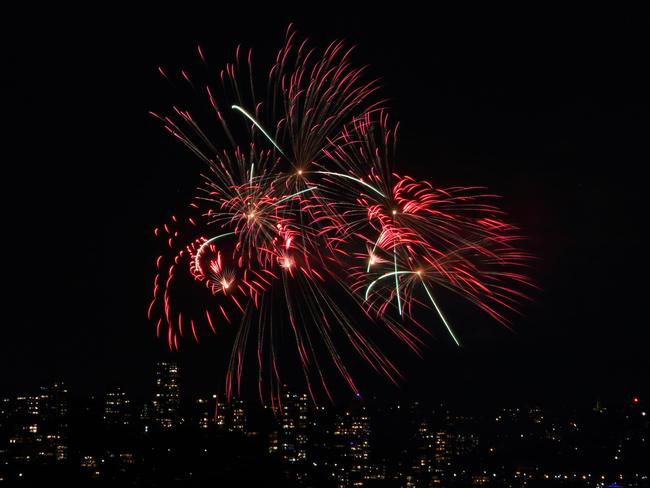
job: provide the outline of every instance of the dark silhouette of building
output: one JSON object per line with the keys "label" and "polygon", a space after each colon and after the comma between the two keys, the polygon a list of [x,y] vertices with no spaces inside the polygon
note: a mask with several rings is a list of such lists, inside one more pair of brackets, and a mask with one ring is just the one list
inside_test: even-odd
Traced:
{"label": "dark silhouette of building", "polygon": [[124,427],[130,425],[132,420],[131,403],[125,392],[121,388],[117,387],[110,390],[105,394],[103,420],[108,426],[115,427]]}
{"label": "dark silhouette of building", "polygon": [[179,368],[176,363],[167,361],[161,361],[156,364],[154,396],[152,402],[152,414],[151,419],[156,426],[163,429],[170,429],[178,425],[180,421],[180,397],[179,374]]}

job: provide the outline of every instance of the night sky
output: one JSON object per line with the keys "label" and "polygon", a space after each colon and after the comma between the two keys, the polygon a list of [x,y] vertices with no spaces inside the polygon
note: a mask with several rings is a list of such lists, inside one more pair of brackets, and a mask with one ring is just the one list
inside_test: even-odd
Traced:
{"label": "night sky", "polygon": [[[480,401],[518,397],[557,401],[649,393],[646,383],[649,371],[646,274],[647,252],[641,236],[647,225],[648,102],[647,27],[638,16],[608,12],[462,12],[349,14],[335,9],[317,13],[256,11],[251,5],[246,12],[171,11],[135,18],[131,12],[92,12],[75,21],[71,13],[28,15],[14,19],[21,28],[4,42],[3,75],[10,82],[5,92],[3,178],[4,293],[0,350],[0,392],[26,391],[51,379],[64,379],[76,393],[103,392],[109,384],[124,385],[131,393],[146,395],[151,385],[154,359],[169,356],[146,319],[157,246],[151,230],[183,207],[196,182],[201,163],[168,136],[146,112],[167,110],[179,98],[157,73],[157,66],[190,69],[197,66],[196,45],[201,44],[215,70],[232,58],[237,43],[253,47],[258,64],[267,67],[290,21],[318,47],[337,37],[359,45],[353,59],[382,80],[382,95],[388,97],[393,119],[401,121],[398,165],[413,176],[429,179],[436,185],[482,185],[503,196],[501,204],[529,238],[525,246],[538,257],[530,271],[540,287],[509,331],[456,305],[446,314],[457,323],[468,345],[455,350],[441,328],[436,330],[423,361],[403,351],[397,359],[408,379],[398,388],[366,371],[361,382],[367,391],[391,399],[413,395],[436,399]],[[189,346],[179,355],[188,391],[214,389],[222,377],[219,369],[225,350],[214,342],[206,347]]]}

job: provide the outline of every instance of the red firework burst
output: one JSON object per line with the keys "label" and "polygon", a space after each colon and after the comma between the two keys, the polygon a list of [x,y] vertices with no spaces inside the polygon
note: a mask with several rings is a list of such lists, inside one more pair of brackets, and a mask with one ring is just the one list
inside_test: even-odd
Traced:
{"label": "red firework burst", "polygon": [[[225,388],[228,397],[241,388],[249,337],[254,335],[260,398],[276,407],[282,382],[280,370],[290,364],[278,350],[278,337],[291,337],[309,394],[316,403],[315,383],[331,398],[327,369],[334,368],[356,395],[360,394],[347,364],[354,358],[341,353],[342,342],[373,368],[394,381],[402,375],[375,342],[367,321],[377,322],[418,353],[427,329],[417,322],[415,310],[419,308],[435,312],[457,345],[461,342],[443,312],[437,293],[443,288],[464,298],[506,325],[505,311],[515,309],[530,281],[521,270],[530,257],[516,247],[520,238],[515,227],[504,222],[492,196],[477,188],[435,189],[432,184],[395,173],[395,144],[397,128],[390,125],[382,103],[371,100],[377,83],[363,81],[363,69],[352,66],[350,50],[337,40],[320,53],[297,40],[292,28],[270,69],[264,99],[258,99],[250,50],[245,64],[240,63],[241,49],[216,79],[199,84],[183,70],[180,76],[195,90],[203,92],[231,148],[226,149],[216,146],[190,110],[174,107],[169,117],[153,114],[173,136],[204,161],[208,169],[186,219],[175,218],[154,232],[164,240],[167,251],[158,258],[153,297],[148,313],[172,349],[178,349],[180,340],[189,332],[197,342],[205,329],[217,334],[221,320],[237,328]],[[187,290],[200,283],[201,293]],[[203,50],[199,48],[200,61],[205,62]]]}

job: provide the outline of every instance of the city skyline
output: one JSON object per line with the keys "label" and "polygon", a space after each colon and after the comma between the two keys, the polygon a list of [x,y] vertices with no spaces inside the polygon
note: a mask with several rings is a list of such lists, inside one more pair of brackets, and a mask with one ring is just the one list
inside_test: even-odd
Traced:
{"label": "city skyline", "polygon": [[[134,401],[117,386],[97,398],[75,396],[61,382],[43,386],[35,393],[0,399],[0,482],[39,480],[41,476],[89,482],[165,485],[170,479],[187,482],[283,479],[291,486],[336,486],[340,488],[372,486],[415,488],[432,486],[616,486],[648,486],[650,480],[644,460],[650,447],[648,405],[642,397],[620,398],[614,401],[546,406],[518,401],[488,407],[478,404],[459,407],[408,400],[396,403],[356,402],[347,406],[314,407],[306,395],[283,388],[280,408],[274,413],[257,403],[234,399],[231,404],[209,392],[180,401],[177,394],[183,387],[183,374],[175,362],[159,361],[150,380],[155,392],[146,402]],[[255,452],[255,466],[265,465],[264,471],[250,472],[248,456]],[[222,458],[226,472],[214,471],[215,456]],[[228,455],[222,450],[225,445],[231,446]],[[186,449],[189,454],[178,457]]]}
{"label": "city skyline", "polygon": [[[20,28],[5,43],[6,117],[4,215],[6,293],[0,354],[0,462],[15,478],[25,466],[39,476],[50,469],[86,480],[163,483],[167,478],[189,480],[192,475],[292,481],[298,486],[503,486],[647,486],[641,460],[648,452],[649,330],[645,323],[645,260],[646,184],[641,172],[648,158],[649,78],[644,65],[647,27],[642,14],[607,9],[513,11],[493,8],[458,12],[402,6],[340,10],[327,4],[294,10],[233,5],[216,14],[183,8],[139,14],[115,8],[95,15],[61,7],[56,13],[17,13],[10,18]],[[200,174],[213,169],[167,133],[184,113],[172,107],[198,109],[214,147],[255,144],[280,161],[263,177],[265,154],[218,188],[246,189],[241,205],[261,201],[274,212],[263,238],[246,268],[292,278],[296,264],[314,263],[339,289],[326,293],[333,322],[318,312],[320,291],[257,284],[242,293],[258,312],[261,295],[267,297],[264,320],[241,319],[237,301],[217,312],[215,294],[227,295],[231,284],[217,247],[200,254],[223,235],[197,227],[172,244],[165,223],[189,220],[188,206],[206,180]],[[251,53],[255,79],[266,80],[289,26],[311,46],[323,50],[335,39],[353,47],[350,67],[366,67],[359,79],[361,118],[328,132],[318,122],[312,128],[337,154],[305,145],[306,163],[293,153],[293,138],[270,112],[228,99],[228,88],[215,95],[235,132],[223,128],[204,89],[236,51]],[[463,188],[494,199],[494,207],[468,204],[468,220],[425,221],[420,229],[403,224],[394,191],[407,180],[409,174],[436,200],[438,189]],[[525,295],[503,326],[481,300],[491,294],[480,285],[501,264],[500,276],[511,279],[509,264],[523,268],[506,297]],[[484,269],[472,275],[465,289],[434,266],[437,256],[455,256],[461,248]],[[170,318],[167,297],[152,291],[155,274],[162,283],[180,251],[188,252],[174,317]],[[303,217],[317,208],[335,220],[347,213],[334,209],[370,202],[360,224],[351,220],[305,231]],[[348,147],[349,134],[384,156],[357,160]],[[404,245],[401,231],[385,234],[395,223],[428,237]],[[376,115],[365,104],[382,101],[391,118],[366,122]],[[230,211],[246,226],[260,216],[235,205]],[[305,178],[299,165],[342,167]],[[386,141],[397,123],[399,140],[393,157]],[[407,282],[412,305],[427,305],[415,313],[405,312]],[[223,247],[233,260],[241,242],[234,238]],[[220,317],[214,335],[207,311],[207,302]],[[386,171],[358,177],[367,163]],[[333,330],[343,340],[315,344]],[[413,349],[404,338],[416,333],[423,342]],[[247,343],[237,336],[243,325],[253,331]],[[303,245],[301,261],[286,251]],[[267,101],[255,85],[251,100]],[[255,83],[239,72],[245,91]],[[255,177],[268,192],[259,198]],[[276,136],[261,130],[269,120]],[[335,228],[344,238],[324,236]],[[283,360],[276,379],[276,353]]]}

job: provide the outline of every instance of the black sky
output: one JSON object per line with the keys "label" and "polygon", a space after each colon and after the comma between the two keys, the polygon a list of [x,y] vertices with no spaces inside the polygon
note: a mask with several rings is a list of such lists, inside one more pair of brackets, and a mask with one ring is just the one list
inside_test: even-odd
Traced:
{"label": "black sky", "polygon": [[[173,11],[136,16],[128,12],[82,13],[79,21],[64,13],[16,16],[17,31],[4,41],[9,130],[3,158],[5,299],[0,357],[0,389],[21,392],[52,378],[64,378],[76,391],[103,391],[108,383],[119,383],[136,392],[149,387],[153,360],[166,352],[146,320],[155,249],[152,229],[185,203],[201,164],[168,137],[146,112],[166,109],[175,101],[173,89],[160,81],[157,66],[193,68],[199,42],[215,69],[231,58],[237,43],[253,47],[257,61],[265,65],[281,42],[288,22],[319,46],[337,37],[359,46],[353,59],[382,80],[383,94],[391,99],[393,118],[402,121],[398,163],[411,174],[444,185],[484,185],[503,196],[502,205],[530,238],[527,247],[539,257],[532,271],[541,288],[509,333],[479,317],[459,326],[467,332],[468,347],[455,351],[441,332],[433,339],[425,361],[403,358],[407,382],[398,389],[368,376],[368,387],[391,397],[423,391],[425,396],[452,398],[524,395],[547,398],[645,393],[650,363],[647,352],[646,246],[641,237],[647,222],[645,167],[648,161],[647,26],[635,13],[593,12],[392,12],[361,15],[335,9],[315,13],[255,11],[244,12]],[[218,384],[219,377],[210,360],[215,350],[191,347],[180,355],[189,383],[201,388]]]}

